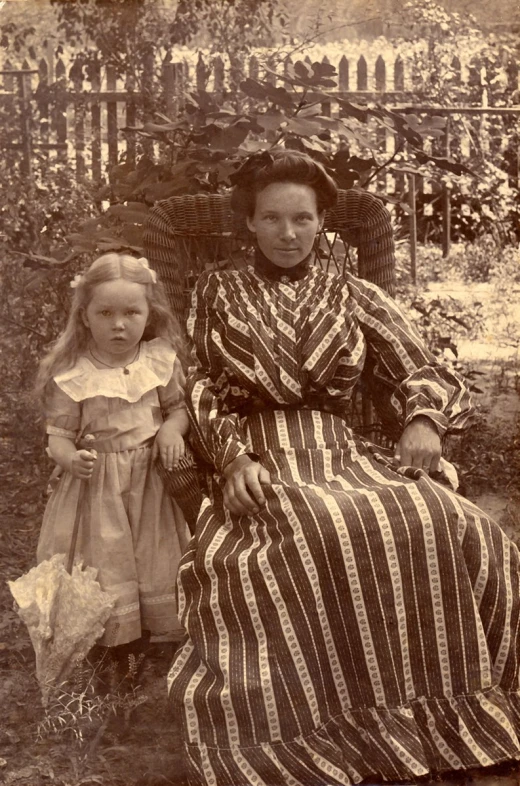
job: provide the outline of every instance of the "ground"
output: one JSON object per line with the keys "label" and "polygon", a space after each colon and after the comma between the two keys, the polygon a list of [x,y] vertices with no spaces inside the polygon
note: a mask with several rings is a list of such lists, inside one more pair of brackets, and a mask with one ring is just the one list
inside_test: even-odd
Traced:
{"label": "ground", "polygon": [[[115,713],[117,698],[108,696],[104,716],[93,711],[92,720],[87,719],[87,709],[96,710],[87,697],[81,710],[77,703],[70,706],[73,715],[67,713],[65,705],[60,710],[61,721],[54,715],[57,732],[49,732],[50,717],[44,714],[35,677],[33,651],[24,626],[15,611],[7,585],[3,580],[0,585],[0,741],[0,782],[14,786],[41,786],[52,783],[58,786],[158,786],[163,783],[181,786],[185,783],[180,755],[179,732],[166,700],[165,676],[175,645],[171,643],[153,643],[145,662],[142,691],[127,694]],[[520,397],[518,351],[488,331],[481,342],[474,340],[459,342],[459,358],[480,390],[478,420],[471,432],[451,445],[451,455],[458,468],[463,493],[494,515],[510,536],[520,544]],[[14,580],[32,566],[44,503],[46,471],[31,463],[18,446],[12,446],[0,457],[2,482],[0,492],[0,576]],[[506,765],[491,772],[464,772],[435,783],[475,783],[481,786],[519,786],[520,776],[516,767]],[[454,282],[444,282],[442,292],[432,284],[431,296],[454,292]]]}

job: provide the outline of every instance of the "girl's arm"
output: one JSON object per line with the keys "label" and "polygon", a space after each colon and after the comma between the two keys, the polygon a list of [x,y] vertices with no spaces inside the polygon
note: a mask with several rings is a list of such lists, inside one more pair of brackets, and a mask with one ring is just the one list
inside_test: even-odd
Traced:
{"label": "girl's arm", "polygon": [[66,437],[49,435],[48,442],[49,454],[65,471],[69,472],[75,477],[88,480],[92,476],[96,455],[87,450],[83,449],[78,450],[72,440]]}
{"label": "girl's arm", "polygon": [[85,449],[77,450],[75,442],[80,427],[81,409],[81,404],[75,401],[61,389],[54,380],[50,380],[44,391],[44,405],[46,425],[46,430],[48,437],[48,452],[57,464],[75,477],[88,480],[92,475],[96,454]]}
{"label": "girl's arm", "polygon": [[171,470],[177,467],[180,459],[184,454],[185,450],[183,437],[189,432],[189,421],[184,401],[184,392],[185,378],[180,361],[176,358],[171,378],[167,385],[158,389],[162,409],[164,417],[164,421],[157,434],[154,447],[156,452],[160,453],[162,462],[166,469]]}

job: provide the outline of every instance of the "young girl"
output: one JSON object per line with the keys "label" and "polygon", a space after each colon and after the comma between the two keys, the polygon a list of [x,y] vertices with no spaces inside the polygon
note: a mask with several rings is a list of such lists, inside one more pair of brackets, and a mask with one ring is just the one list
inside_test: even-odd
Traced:
{"label": "young girl", "polygon": [[178,506],[165,492],[151,460],[158,451],[167,470],[176,466],[185,449],[183,437],[189,429],[183,394],[184,378],[178,355],[182,343],[162,289],[146,259],[111,253],[99,257],[83,275],[76,276],[71,284],[75,289],[68,325],[51,352],[41,364],[37,387],[43,398],[50,454],[63,471],[46,509],[37,552],[38,562],[68,552],[82,480],[86,482],[76,554],[86,564],[97,568],[101,587],[115,596],[116,603],[100,644],[112,647],[139,640],[144,632],[167,634],[179,629],[176,612],[175,583],[178,564],[188,539],[185,522]]}

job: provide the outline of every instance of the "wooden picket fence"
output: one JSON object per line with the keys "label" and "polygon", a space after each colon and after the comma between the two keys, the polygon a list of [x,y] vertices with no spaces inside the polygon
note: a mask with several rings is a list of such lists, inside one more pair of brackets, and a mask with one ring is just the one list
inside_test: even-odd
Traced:
{"label": "wooden picket fence", "polygon": [[[121,134],[121,128],[134,126],[151,117],[146,98],[152,89],[155,63],[151,55],[137,81],[129,78],[124,81],[117,79],[113,68],[90,67],[88,77],[76,62],[68,70],[63,58],[44,57],[35,65],[25,61],[20,70],[6,60],[1,71],[0,103],[10,103],[20,119],[17,139],[8,138],[3,147],[8,151],[21,151],[23,165],[29,169],[34,155],[44,155],[74,164],[78,178],[88,175],[97,183],[105,177],[107,168],[117,163],[123,154],[131,164],[135,162],[136,150],[135,134]],[[388,63],[382,56],[349,58],[345,55],[335,64],[337,71],[338,93],[349,99],[362,102],[375,100],[387,106],[408,105],[412,103],[414,75],[400,55]],[[238,77],[219,56],[205,61],[200,55],[197,62],[170,62],[162,66],[162,93],[166,115],[174,117],[181,96],[186,90],[196,88],[220,94]],[[471,155],[481,128],[472,121],[468,126],[467,140],[459,140],[459,154],[464,158]],[[276,76],[264,72],[257,57],[253,56],[243,66],[243,73],[253,78],[263,77],[274,83],[278,82]],[[518,90],[518,68],[516,62],[511,62],[507,69],[508,91]],[[463,82],[463,70],[460,62],[456,57],[452,64],[455,74],[454,82]],[[378,139],[381,149],[388,149],[392,138]],[[490,108],[480,125],[487,124],[494,110]],[[476,66],[467,72],[467,78],[475,80]],[[495,138],[506,136],[495,128]]]}
{"label": "wooden picket fence", "polygon": [[[137,151],[136,134],[120,132],[152,119],[155,103],[149,99],[158,85],[153,72],[157,67],[156,58],[151,54],[137,78],[118,79],[113,68],[89,67],[88,76],[76,62],[68,70],[63,58],[44,57],[35,65],[25,61],[19,69],[6,60],[1,71],[0,110],[10,111],[20,120],[13,136],[4,133],[0,147],[8,158],[18,159],[23,170],[30,173],[37,156],[55,160],[57,164],[74,165],[77,180],[87,177],[99,184],[106,180],[108,169],[123,160],[135,166]],[[337,95],[358,102],[376,101],[383,105],[420,114],[441,114],[448,118],[447,132],[432,152],[464,161],[481,152],[512,157],[519,148],[518,129],[519,107],[488,107],[485,87],[480,90],[478,106],[435,107],[414,105],[416,75],[399,54],[388,63],[382,56],[341,57],[337,64]],[[284,83],[276,75],[263,69],[258,58],[253,56],[235,73],[219,56],[206,61],[200,54],[197,61],[164,62],[161,68],[160,91],[166,116],[174,118],[185,91],[199,89],[223,97],[226,89],[246,75],[254,79],[262,78],[275,85]],[[414,268],[414,254],[417,217],[422,195],[431,192],[431,183],[425,178],[400,175],[394,178],[382,171],[374,185],[375,189],[390,195],[408,190],[410,199],[410,235],[412,242],[412,273]],[[479,92],[480,67],[478,62],[464,66],[456,56],[451,63],[454,85],[470,85]],[[450,245],[450,191],[443,188],[443,250],[447,255]],[[507,95],[518,95],[519,85],[518,63],[511,59],[505,70]],[[378,129],[376,143],[379,152],[394,153],[395,136],[389,131]],[[516,153],[516,162],[510,163],[510,182],[520,186],[520,157]],[[140,140],[141,149],[149,153],[158,152],[158,144]],[[338,106],[323,105],[324,114],[338,113]],[[266,65],[276,71],[274,63],[268,60]],[[330,62],[325,56],[321,62]]]}

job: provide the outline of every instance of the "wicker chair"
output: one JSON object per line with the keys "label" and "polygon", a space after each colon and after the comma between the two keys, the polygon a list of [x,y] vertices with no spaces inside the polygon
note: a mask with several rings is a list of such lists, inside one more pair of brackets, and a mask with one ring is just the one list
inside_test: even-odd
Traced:
{"label": "wicker chair", "polygon": [[[145,252],[152,266],[157,270],[166,289],[174,312],[179,316],[185,314],[191,291],[198,275],[210,265],[217,267],[233,266],[244,257],[244,249],[252,247],[252,238],[245,226],[230,210],[230,195],[185,195],[162,200],[151,211],[145,227],[144,242]],[[377,284],[391,294],[395,295],[395,263],[393,233],[389,213],[378,198],[366,191],[351,189],[339,192],[337,206],[326,213],[324,227],[319,242],[319,263],[327,269],[335,269],[340,272],[348,267],[359,276]],[[357,265],[353,264],[349,250],[351,246],[357,248]]]}
{"label": "wicker chair", "polygon": [[[229,195],[187,195],[171,197],[158,203],[150,212],[144,231],[144,249],[151,266],[156,269],[166,290],[173,311],[182,323],[186,316],[193,288],[199,274],[209,268],[242,267],[253,245],[252,238],[244,223],[231,212]],[[393,234],[389,212],[378,198],[362,189],[340,190],[336,206],[326,213],[323,230],[317,240],[316,261],[327,270],[343,273],[347,269],[385,289],[392,296],[395,292],[395,263]],[[369,369],[362,376],[359,388],[352,401],[349,419],[354,429],[383,446],[390,447],[397,435],[391,423],[382,424],[375,415],[371,400],[372,392]],[[185,510],[191,524],[194,516],[193,486],[190,482],[191,467],[185,466],[185,475],[173,473],[163,476],[166,486],[179,503],[186,496]],[[357,248],[357,260],[352,259],[351,246]]]}

